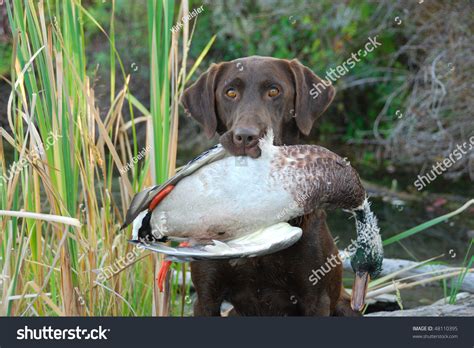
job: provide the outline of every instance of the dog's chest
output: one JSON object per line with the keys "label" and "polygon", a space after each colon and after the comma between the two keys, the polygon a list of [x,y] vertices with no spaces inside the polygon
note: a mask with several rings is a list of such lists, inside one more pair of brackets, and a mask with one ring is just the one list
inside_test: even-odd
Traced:
{"label": "dog's chest", "polygon": [[269,269],[265,267],[256,266],[251,274],[249,274],[249,278],[242,277],[229,293],[226,299],[231,302],[236,310],[240,315],[253,316],[274,316],[299,315],[301,310],[296,293],[296,289],[292,289],[293,285],[288,276],[276,269]]}
{"label": "dog's chest", "polygon": [[231,270],[228,278],[234,279],[233,284],[244,288],[248,287],[253,289],[257,292],[258,288],[262,291],[267,288],[275,289],[286,288],[291,282],[291,275],[293,271],[291,265],[285,264],[284,259],[277,253],[270,255],[247,259],[241,263],[231,266]]}

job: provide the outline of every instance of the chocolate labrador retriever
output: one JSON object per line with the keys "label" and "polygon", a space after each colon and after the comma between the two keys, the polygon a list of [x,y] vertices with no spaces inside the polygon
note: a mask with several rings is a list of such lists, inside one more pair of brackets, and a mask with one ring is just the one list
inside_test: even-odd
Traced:
{"label": "chocolate labrador retriever", "polygon": [[[258,140],[271,126],[275,136],[274,144],[299,144],[301,135],[309,135],[315,121],[331,103],[335,94],[334,88],[329,84],[316,96],[312,88],[321,84],[322,80],[296,60],[277,59],[268,57],[253,56],[212,65],[197,81],[184,92],[182,102],[186,112],[199,122],[209,138],[217,132],[220,136],[220,142],[231,153],[237,156],[249,156],[255,158],[259,156]],[[317,316],[343,316],[356,315],[350,307],[350,300],[342,289],[342,269],[340,265],[333,268],[315,284],[309,280],[313,270],[320,269],[332,255],[337,255],[338,251],[326,224],[325,211],[316,211],[289,223],[302,227],[303,236],[296,244],[285,250],[269,255],[253,258],[237,263],[226,261],[203,261],[191,263],[192,278],[198,295],[193,312],[197,316],[219,316],[222,302],[226,300],[234,306],[234,314],[250,316],[294,316],[298,315]]]}

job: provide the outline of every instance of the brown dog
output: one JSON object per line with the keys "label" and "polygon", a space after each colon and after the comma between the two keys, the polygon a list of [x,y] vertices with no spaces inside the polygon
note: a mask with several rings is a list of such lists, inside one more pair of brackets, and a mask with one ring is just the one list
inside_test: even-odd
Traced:
{"label": "brown dog", "polygon": [[[291,61],[266,57],[253,56],[219,64],[214,64],[190,87],[185,91],[182,101],[186,111],[201,124],[207,135],[211,137],[217,132],[220,136],[220,142],[233,155],[259,157],[258,139],[271,127],[275,136],[275,145],[300,143],[300,134],[308,135],[316,119],[322,114],[332,101],[336,90],[331,86],[322,86],[322,80],[295,59]],[[319,316],[340,315],[356,315],[351,309],[349,300],[342,289],[342,266],[334,267],[315,284],[309,279],[313,271],[322,267],[332,255],[337,255],[338,251],[326,224],[325,211],[316,211],[289,223],[302,227],[303,236],[296,244],[287,249],[274,254],[248,259],[242,263],[232,264],[228,261],[203,261],[191,263],[192,277],[198,296],[194,309],[195,316],[219,316],[222,302],[226,300],[232,304],[236,314],[274,316],[299,315]],[[313,88],[319,84],[319,92],[316,98]]]}

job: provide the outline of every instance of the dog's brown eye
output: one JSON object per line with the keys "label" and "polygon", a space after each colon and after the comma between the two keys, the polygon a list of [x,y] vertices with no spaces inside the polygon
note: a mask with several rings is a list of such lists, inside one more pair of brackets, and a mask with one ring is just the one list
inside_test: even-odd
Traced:
{"label": "dog's brown eye", "polygon": [[236,98],[237,94],[236,90],[233,88],[231,88],[226,91],[226,95],[230,98]]}
{"label": "dog's brown eye", "polygon": [[275,87],[273,87],[268,90],[268,96],[273,98],[274,97],[278,96],[280,93],[279,89]]}

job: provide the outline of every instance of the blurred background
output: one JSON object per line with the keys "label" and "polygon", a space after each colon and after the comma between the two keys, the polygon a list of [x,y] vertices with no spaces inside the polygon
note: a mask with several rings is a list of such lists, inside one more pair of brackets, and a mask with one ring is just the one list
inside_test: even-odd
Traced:
{"label": "blurred background", "polygon": [[[189,41],[189,51],[176,54],[176,65],[193,72],[187,81],[182,78],[176,96],[213,63],[253,55],[299,60],[322,78],[329,69],[340,65],[365,45],[369,37],[376,37],[381,45],[368,54],[334,84],[337,91],[335,99],[305,142],[320,144],[349,159],[364,180],[371,194],[385,239],[455,210],[474,197],[474,151],[470,151],[420,192],[413,185],[418,176],[430,171],[433,165],[447,157],[454,149],[474,135],[474,57],[473,52],[474,6],[472,1],[390,1],[315,1],[230,0],[226,1],[190,1],[186,5],[189,11],[203,6],[204,11],[188,23],[192,39],[176,37],[177,48]],[[93,91],[94,107],[105,124],[115,109],[122,126],[149,110],[153,117],[158,104],[152,91],[157,72],[152,69],[154,47],[150,38],[150,19],[162,4],[170,18],[165,27],[175,25],[182,15],[183,2],[151,1],[76,1],[68,8],[54,1],[46,2],[46,22],[51,23],[56,15],[64,35],[73,35],[65,29],[72,23],[61,17],[70,10],[72,21],[79,20],[83,45],[84,76],[88,77],[88,90]],[[386,257],[420,261],[443,254],[437,263],[467,265],[472,254],[471,247],[474,236],[474,207],[468,206],[460,212],[406,238],[397,239],[386,248]],[[11,23],[15,7],[19,13],[33,3],[13,1],[10,16],[5,2],[0,7],[0,126],[15,139],[20,129],[8,122],[8,102],[19,67],[29,59],[25,56],[16,61],[16,45],[24,45],[25,38],[18,39]],[[206,138],[195,121],[185,116],[175,102],[170,109],[176,108],[177,146],[176,163],[178,167],[219,140]],[[133,145],[117,146],[117,154],[126,160],[146,145],[148,122],[140,122],[125,128],[124,135]],[[92,184],[95,188],[108,187],[117,201],[114,224],[119,224],[126,202],[117,170],[110,167],[103,183]],[[341,249],[353,238],[353,224],[344,213],[330,212],[329,226]],[[447,288],[441,284],[436,287],[411,289],[401,293],[407,307],[431,302],[443,296]],[[143,161],[133,170],[130,189],[135,191],[148,181],[139,174],[154,165]],[[3,171],[19,157],[10,143],[4,141],[2,153]],[[123,107],[116,109],[115,95],[125,88],[136,102],[127,97]],[[123,251],[113,249],[114,237],[109,237],[111,258],[102,261],[101,265],[108,264]],[[143,280],[141,296],[151,302],[152,290],[147,289],[148,280]],[[192,295],[188,285],[183,306],[189,314]],[[127,286],[108,284],[129,300]],[[70,286],[91,294],[80,280],[73,279]],[[23,201],[19,182],[10,192],[17,192],[18,210]],[[9,195],[5,192],[2,209],[12,209]],[[114,312],[105,306],[99,314],[131,313],[118,309]],[[157,62],[165,46],[160,43],[156,49]],[[103,197],[97,200],[97,218],[101,213]],[[112,121],[107,131],[116,145],[112,132],[116,121]],[[70,208],[67,216],[81,216],[77,209]],[[70,205],[78,206],[82,200],[80,193]],[[32,269],[39,282],[45,276]],[[104,148],[102,159],[110,155],[110,149]],[[31,57],[35,49],[24,47]],[[30,179],[23,177],[23,190]],[[160,182],[158,162],[155,176]],[[43,211],[54,204],[42,204]],[[5,218],[0,226],[7,231]],[[60,38],[55,47],[60,51]],[[32,98],[29,89],[24,94]],[[166,167],[164,177],[171,169]]]}

